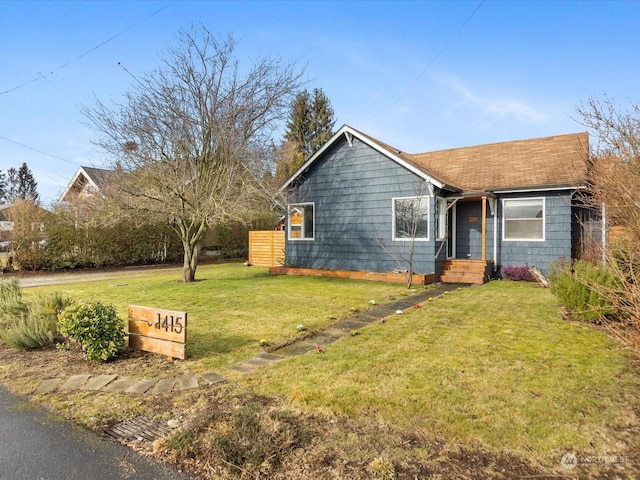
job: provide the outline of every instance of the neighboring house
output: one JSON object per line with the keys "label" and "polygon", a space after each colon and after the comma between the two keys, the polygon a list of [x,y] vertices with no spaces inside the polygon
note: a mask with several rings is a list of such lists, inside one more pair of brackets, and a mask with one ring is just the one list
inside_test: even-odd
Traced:
{"label": "neighboring house", "polygon": [[105,169],[81,166],[71,180],[60,198],[60,202],[73,203],[95,197],[98,192],[109,184],[109,178],[113,175],[113,171]]}
{"label": "neighboring house", "polygon": [[412,268],[416,274],[434,273],[442,281],[481,283],[502,265],[535,266],[547,273],[552,262],[577,257],[583,229],[580,219],[589,218],[575,194],[587,186],[588,133],[581,133],[469,147],[418,154],[407,154],[345,125],[287,181],[281,190],[287,197],[286,265],[290,267],[371,272],[388,272]]}
{"label": "neighboring house", "polygon": [[0,233],[5,232],[11,232],[13,229],[13,221],[9,221],[8,213],[11,206],[10,204],[0,204]]}

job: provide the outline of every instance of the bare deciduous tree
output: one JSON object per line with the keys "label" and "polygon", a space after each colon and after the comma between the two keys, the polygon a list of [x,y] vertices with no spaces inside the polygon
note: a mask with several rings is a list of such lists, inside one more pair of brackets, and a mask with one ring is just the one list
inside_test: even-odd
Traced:
{"label": "bare deciduous tree", "polygon": [[629,345],[640,351],[640,255],[640,197],[638,193],[640,189],[640,105],[632,104],[625,110],[617,106],[611,98],[605,96],[601,99],[593,98],[577,109],[581,123],[589,129],[598,142],[591,151],[590,160],[591,187],[584,201],[598,212],[603,211],[609,223],[609,246],[605,253],[610,271],[618,281],[615,288],[608,288],[602,292],[622,314],[621,322],[609,322],[608,327]]}
{"label": "bare deciduous tree", "polygon": [[93,107],[84,107],[83,112],[89,123],[98,133],[96,144],[103,148],[113,160],[115,184],[104,192],[122,215],[130,215],[154,222],[167,221],[181,238],[184,250],[183,282],[194,281],[199,253],[205,233],[215,224],[229,219],[248,220],[248,210],[269,195],[261,181],[266,169],[265,162],[269,139],[278,121],[284,118],[291,100],[300,86],[303,71],[269,58],[259,60],[248,68],[243,68],[236,57],[236,45],[231,35],[220,41],[203,26],[181,32],[177,48],[170,49],[157,70],[141,78],[120,104],[110,105],[98,100]]}

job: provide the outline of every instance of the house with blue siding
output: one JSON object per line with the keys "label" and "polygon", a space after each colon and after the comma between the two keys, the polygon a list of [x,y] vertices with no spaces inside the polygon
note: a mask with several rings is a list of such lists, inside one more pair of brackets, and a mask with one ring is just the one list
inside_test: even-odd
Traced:
{"label": "house with blue siding", "polygon": [[506,265],[536,267],[546,273],[553,262],[577,257],[583,232],[582,218],[587,216],[578,198],[587,185],[588,153],[588,133],[581,133],[460,148],[417,154],[409,154],[345,125],[290,178],[281,189],[287,202],[285,262],[287,267],[333,271],[376,272],[408,272],[433,276],[438,281],[482,283]]}

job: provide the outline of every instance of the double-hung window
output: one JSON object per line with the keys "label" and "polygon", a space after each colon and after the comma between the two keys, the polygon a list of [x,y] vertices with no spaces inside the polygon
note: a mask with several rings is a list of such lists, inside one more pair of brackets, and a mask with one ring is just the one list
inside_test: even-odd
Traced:
{"label": "double-hung window", "polygon": [[544,198],[527,198],[525,199],[503,199],[503,239],[507,241],[545,241],[545,202]]}
{"label": "double-hung window", "polygon": [[406,197],[404,198],[393,198],[393,240],[428,240],[429,236],[429,197]]}
{"label": "double-hung window", "polygon": [[288,238],[291,240],[314,240],[314,203],[301,203],[299,204],[291,204],[288,208]]}

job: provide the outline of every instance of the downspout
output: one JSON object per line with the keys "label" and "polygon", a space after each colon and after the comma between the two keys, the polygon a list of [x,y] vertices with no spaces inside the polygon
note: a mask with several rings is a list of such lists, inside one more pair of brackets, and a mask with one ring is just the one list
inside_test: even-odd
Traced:
{"label": "downspout", "polygon": [[492,202],[494,206],[493,211],[494,228],[493,243],[493,256],[494,264],[493,266],[494,274],[497,270],[497,253],[498,237],[497,239],[498,234],[497,211],[498,207],[497,203],[497,199],[494,198]]}

